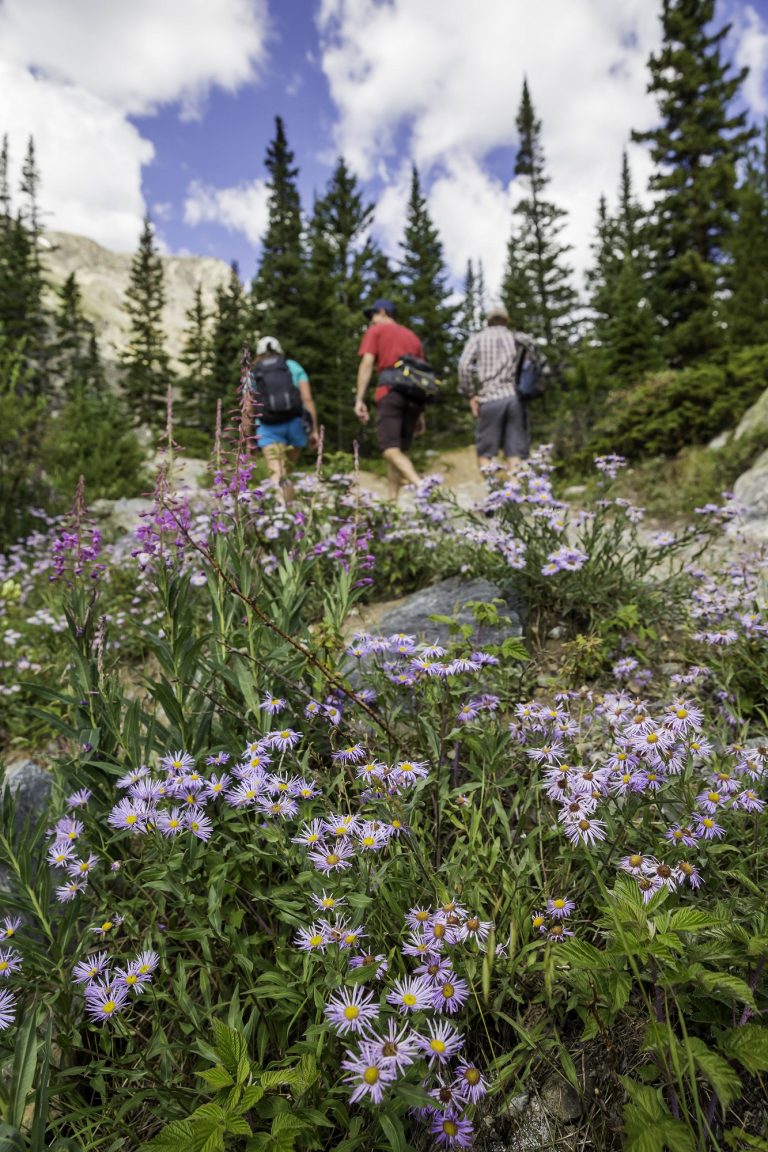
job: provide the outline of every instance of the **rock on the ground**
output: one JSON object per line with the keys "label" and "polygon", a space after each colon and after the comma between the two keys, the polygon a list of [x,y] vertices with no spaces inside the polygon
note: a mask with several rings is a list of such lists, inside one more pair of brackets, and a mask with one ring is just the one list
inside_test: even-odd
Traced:
{"label": "rock on the ground", "polygon": [[[473,625],[472,643],[480,646],[500,644],[505,638],[523,635],[523,607],[495,584],[481,578],[469,580],[457,576],[439,582],[408,597],[397,607],[380,616],[377,630],[383,634],[401,633],[418,636],[430,642],[447,643],[453,635],[448,624],[429,619],[434,615],[454,617],[459,624]],[[490,603],[499,600],[504,602],[496,605],[500,618],[499,623],[494,625],[478,625],[473,613],[467,605],[472,602]]]}
{"label": "rock on the ground", "polygon": [[5,770],[5,782],[15,799],[15,816],[17,833],[21,832],[26,824],[34,825],[46,811],[50,796],[52,780],[50,773],[35,761],[27,758],[19,758],[7,763]]}
{"label": "rock on the ground", "polygon": [[739,525],[752,539],[768,542],[768,448],[757,459],[749,470],[738,478],[734,486],[734,495],[738,504],[744,508],[743,514],[739,519]]}
{"label": "rock on the ground", "polygon": [[734,441],[746,435],[761,432],[768,436],[768,390],[766,389],[755,403],[747,411],[742,418],[734,433]]}
{"label": "rock on the ground", "polygon": [[91,513],[99,519],[109,519],[112,526],[125,532],[131,532],[142,523],[142,513],[148,513],[154,504],[150,498],[138,497],[136,498],[121,498],[116,500],[100,499],[94,501],[90,508]]}

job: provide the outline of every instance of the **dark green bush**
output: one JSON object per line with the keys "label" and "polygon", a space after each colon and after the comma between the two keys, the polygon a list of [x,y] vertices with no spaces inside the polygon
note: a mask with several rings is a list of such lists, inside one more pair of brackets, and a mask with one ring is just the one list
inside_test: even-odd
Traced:
{"label": "dark green bush", "polygon": [[138,496],[146,489],[148,481],[144,471],[144,455],[121,400],[110,393],[98,395],[79,392],[66,402],[57,418],[51,420],[44,440],[42,457],[47,478],[57,498],[65,507],[69,505],[80,475],[84,477],[89,500]]}
{"label": "dark green bush", "polygon": [[654,373],[632,388],[612,392],[607,399],[605,415],[597,421],[589,446],[590,453],[619,452],[634,461],[642,457],[671,456],[688,445],[705,443],[720,432],[736,425],[744,413],[768,386],[768,345],[760,345],[731,353],[723,363],[707,362],[678,371]]}

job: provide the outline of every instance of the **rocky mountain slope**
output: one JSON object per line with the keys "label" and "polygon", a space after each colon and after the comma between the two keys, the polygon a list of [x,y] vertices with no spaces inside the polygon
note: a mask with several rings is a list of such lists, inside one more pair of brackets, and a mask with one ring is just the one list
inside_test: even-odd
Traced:
{"label": "rocky mountain slope", "polygon": [[[44,263],[48,280],[53,287],[60,287],[71,272],[75,273],[83,297],[84,311],[95,324],[100,350],[107,366],[115,364],[126,342],[127,320],[124,310],[125,291],[128,286],[132,254],[111,252],[88,238],[68,233],[48,232],[42,240]],[[186,323],[185,314],[192,304],[196,285],[200,283],[206,308],[212,306],[216,288],[225,283],[231,273],[229,267],[223,260],[207,257],[162,256],[167,300],[164,316],[167,349],[175,367],[183,344]]]}

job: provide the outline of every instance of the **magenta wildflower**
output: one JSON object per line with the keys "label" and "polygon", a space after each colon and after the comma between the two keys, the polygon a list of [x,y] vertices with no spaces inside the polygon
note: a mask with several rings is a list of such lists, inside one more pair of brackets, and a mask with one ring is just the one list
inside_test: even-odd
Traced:
{"label": "magenta wildflower", "polygon": [[408,977],[396,981],[387,996],[387,1002],[397,1008],[399,1012],[408,1014],[429,1008],[432,1003],[433,991],[429,981],[423,977],[417,976],[415,977]]}
{"label": "magenta wildflower", "polygon": [[14,949],[4,949],[0,948],[0,979],[9,977],[12,974],[20,970],[22,966],[22,958],[20,953]]}
{"label": "magenta wildflower", "polygon": [[394,1063],[382,1056],[378,1045],[365,1041],[361,1046],[359,1055],[349,1055],[340,1065],[348,1074],[345,1078],[345,1082],[355,1087],[350,1096],[350,1103],[354,1103],[367,1095],[375,1105],[382,1102],[384,1090],[397,1078],[397,1069]]}
{"label": "magenta wildflower", "polygon": [[0,990],[0,1031],[4,1031],[12,1025],[15,1019],[16,1011],[16,1000],[14,996],[10,991],[4,990]]}
{"label": "magenta wildflower", "polygon": [[365,991],[361,985],[355,985],[350,988],[341,988],[335,997],[331,998],[324,1009],[324,1013],[330,1024],[341,1036],[349,1032],[364,1033],[367,1025],[375,1022],[379,1015],[379,1008],[372,993]]}

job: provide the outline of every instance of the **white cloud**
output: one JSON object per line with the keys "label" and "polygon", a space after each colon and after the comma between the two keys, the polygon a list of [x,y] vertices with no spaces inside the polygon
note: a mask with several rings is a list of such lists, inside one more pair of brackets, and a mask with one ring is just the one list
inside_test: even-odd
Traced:
{"label": "white cloud", "polygon": [[256,180],[250,183],[230,188],[218,189],[195,180],[190,184],[184,206],[184,221],[193,226],[206,222],[217,223],[231,231],[242,232],[253,246],[259,245],[267,226],[269,190],[264,180]]}
{"label": "white cloud", "polygon": [[141,192],[141,168],[153,161],[154,147],[129,120],[129,115],[150,114],[164,104],[179,104],[181,116],[196,116],[212,85],[231,91],[256,78],[264,62],[269,32],[266,0],[132,0],[132,4],[99,0],[2,0],[0,7],[0,90],[4,94],[0,131],[8,132],[15,181],[29,135],[35,138],[41,174],[41,203],[48,227],[79,233],[120,251],[135,247],[145,209]]}
{"label": "white cloud", "polygon": [[[647,92],[647,61],[660,39],[659,0],[578,0],[539,0],[533,16],[528,0],[484,0],[468,19],[466,0],[395,0],[383,5],[374,0],[322,0],[318,17],[323,66],[339,115],[335,143],[361,177],[390,176],[381,165],[405,152],[419,165],[432,213],[442,232],[450,271],[459,280],[470,256],[483,259],[492,292],[502,265],[511,222],[503,210],[515,197],[511,170],[505,183],[489,175],[482,162],[493,149],[517,144],[515,122],[524,79],[527,75],[542,134],[553,199],[569,212],[568,241],[574,245],[573,264],[580,270],[586,265],[601,191],[613,198],[618,185],[622,149],[627,147],[631,129],[648,127],[656,120],[656,105]],[[637,192],[645,190],[648,165],[633,149]],[[381,230],[392,231],[391,219]]]}
{"label": "white cloud", "polygon": [[766,95],[766,82],[768,78],[768,24],[750,4],[735,22],[734,32],[738,41],[735,56],[736,63],[741,67],[746,66],[751,70],[744,84],[744,95],[752,110],[759,116],[766,116],[768,112],[768,99]]}

